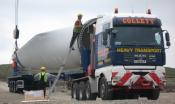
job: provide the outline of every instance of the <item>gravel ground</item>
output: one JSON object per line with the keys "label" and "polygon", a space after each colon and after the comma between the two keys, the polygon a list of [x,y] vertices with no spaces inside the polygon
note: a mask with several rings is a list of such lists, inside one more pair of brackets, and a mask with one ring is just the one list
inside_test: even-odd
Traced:
{"label": "gravel ground", "polygon": [[[27,104],[94,104],[92,103],[97,104],[175,104],[175,93],[161,93],[160,96],[159,100],[154,101],[152,100],[148,100],[145,98],[140,98],[137,100],[121,100],[105,101],[100,100],[102,99],[98,99],[95,101],[78,101],[71,99],[70,94],[70,92],[62,90],[58,91],[57,91],[51,95],[50,100],[49,102],[41,102],[29,103],[25,103]],[[9,93],[7,88],[7,84],[3,82],[0,82],[0,104],[24,104],[26,104],[21,102],[22,101],[24,100],[24,95],[21,94]]]}

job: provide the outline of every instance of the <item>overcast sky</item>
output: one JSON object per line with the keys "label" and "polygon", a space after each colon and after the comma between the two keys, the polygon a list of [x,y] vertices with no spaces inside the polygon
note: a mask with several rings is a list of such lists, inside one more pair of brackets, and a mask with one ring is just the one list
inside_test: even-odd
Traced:
{"label": "overcast sky", "polygon": [[[167,54],[167,65],[165,66],[175,67],[175,41],[174,43],[175,37],[175,27],[174,29],[175,22],[174,18],[175,18],[175,0],[19,0],[19,26],[20,32],[19,47],[22,46],[36,34],[61,28],[72,26],[75,20],[78,13],[82,13],[84,15],[83,22],[89,19],[101,14],[109,14],[113,13],[115,7],[119,7],[119,12],[124,13],[131,13],[132,11],[135,13],[145,13],[146,9],[149,8],[151,9],[153,14],[159,16],[162,21],[163,29],[167,29],[169,31],[171,38],[171,45],[170,49],[166,50]],[[12,53],[14,49],[13,31],[15,26],[14,21],[14,8],[15,0],[0,0],[0,64],[6,64],[10,63]]]}

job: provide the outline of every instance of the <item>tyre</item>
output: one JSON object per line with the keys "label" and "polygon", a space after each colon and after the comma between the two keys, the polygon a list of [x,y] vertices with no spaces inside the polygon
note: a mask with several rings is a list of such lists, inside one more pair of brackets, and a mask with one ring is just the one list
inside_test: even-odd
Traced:
{"label": "tyre", "polygon": [[23,94],[24,94],[23,89],[24,88],[20,88],[19,90],[18,88],[18,93]]}
{"label": "tyre", "polygon": [[14,92],[15,91],[14,86],[14,81],[12,81],[12,85],[11,89],[12,87],[12,92]]}
{"label": "tyre", "polygon": [[86,88],[85,89],[85,84],[82,80],[79,84],[78,94],[79,98],[78,96],[79,100],[86,100],[85,90]]}
{"label": "tyre", "polygon": [[106,80],[105,77],[102,77],[100,81],[100,88],[99,86],[100,90],[99,88],[100,93],[99,91],[101,99],[104,100],[112,100],[113,98],[113,96],[112,91],[108,91],[110,90]]}
{"label": "tyre", "polygon": [[77,92],[78,88],[78,83],[73,83],[71,93],[72,99],[78,99],[78,90]]}
{"label": "tyre", "polygon": [[9,85],[9,92],[12,92],[12,84],[10,80]]}
{"label": "tyre", "polygon": [[16,82],[14,82],[14,93],[17,93],[18,91]]}
{"label": "tyre", "polygon": [[160,90],[158,89],[154,89],[152,90],[151,90],[147,97],[149,100],[157,100],[158,99],[160,94]]}
{"label": "tyre", "polygon": [[89,81],[87,81],[85,85],[85,94],[86,100],[96,100],[97,96],[97,94],[95,93],[91,93],[91,89]]}

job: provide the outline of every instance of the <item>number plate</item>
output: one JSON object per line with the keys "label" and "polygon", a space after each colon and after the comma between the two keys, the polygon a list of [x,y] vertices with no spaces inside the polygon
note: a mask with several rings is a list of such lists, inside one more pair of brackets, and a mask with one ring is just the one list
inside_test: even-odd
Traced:
{"label": "number plate", "polygon": [[134,63],[146,63],[146,60],[134,60]]}

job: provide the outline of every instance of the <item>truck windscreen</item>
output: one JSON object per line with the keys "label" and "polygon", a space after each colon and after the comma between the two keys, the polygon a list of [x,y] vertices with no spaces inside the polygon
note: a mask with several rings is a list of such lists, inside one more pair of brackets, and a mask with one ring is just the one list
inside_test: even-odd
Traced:
{"label": "truck windscreen", "polygon": [[148,27],[144,26],[146,27],[132,26],[118,26],[120,27],[115,27],[113,30],[113,34],[111,38],[113,41],[114,45],[159,45],[159,46],[163,44],[162,41],[161,28],[159,27]]}

